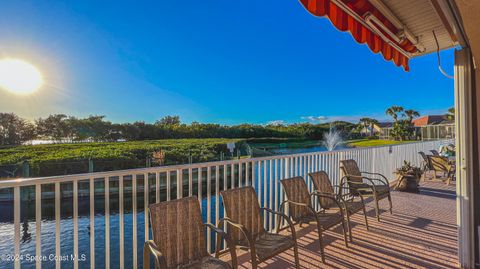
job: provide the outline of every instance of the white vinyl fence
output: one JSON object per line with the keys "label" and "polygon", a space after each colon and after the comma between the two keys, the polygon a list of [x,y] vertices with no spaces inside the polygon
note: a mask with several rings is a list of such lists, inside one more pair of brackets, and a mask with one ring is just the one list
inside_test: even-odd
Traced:
{"label": "white vinyl fence", "polygon": [[[255,186],[261,206],[278,210],[280,202],[285,198],[279,179],[302,175],[307,180],[308,186],[313,188],[307,173],[323,170],[328,173],[333,184],[338,184],[340,177],[339,161],[345,159],[355,159],[362,170],[381,173],[394,180],[393,171],[406,160],[418,166],[421,162],[419,151],[427,152],[454,141],[444,140],[379,147],[340,150],[331,152],[319,152],[248,159],[116,171],[42,178],[12,179],[0,181],[0,211],[3,216],[0,225],[0,268],[19,268],[24,265],[49,268],[55,267],[97,268],[139,268],[143,263],[142,258],[143,242],[151,237],[147,209],[149,204],[193,195],[197,196],[201,204],[205,221],[216,225],[224,213],[219,192],[223,190],[248,185]],[[207,232],[207,249],[213,253],[215,246],[215,234]],[[271,230],[275,228],[275,218],[267,215],[264,219],[266,229]],[[37,258],[33,260],[26,259],[27,255]]]}

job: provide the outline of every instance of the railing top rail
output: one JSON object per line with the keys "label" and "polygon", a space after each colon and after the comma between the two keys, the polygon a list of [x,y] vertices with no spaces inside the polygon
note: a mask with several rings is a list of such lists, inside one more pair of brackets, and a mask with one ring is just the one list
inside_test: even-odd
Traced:
{"label": "railing top rail", "polygon": [[424,141],[415,142],[400,144],[382,146],[378,146],[362,148],[354,148],[342,149],[331,151],[323,151],[303,153],[296,154],[278,155],[264,157],[240,159],[232,160],[207,162],[199,163],[175,165],[154,167],[129,169],[89,173],[43,177],[29,178],[7,179],[0,179],[0,189],[5,188],[10,188],[18,186],[26,186],[40,184],[49,184],[57,182],[71,182],[73,181],[111,177],[130,176],[151,173],[159,173],[187,169],[196,169],[242,163],[246,163],[257,162],[269,160],[295,158],[316,155],[330,155],[342,152],[360,151],[384,148],[407,146],[412,144],[429,143],[454,141],[451,139],[445,139],[447,140]]}

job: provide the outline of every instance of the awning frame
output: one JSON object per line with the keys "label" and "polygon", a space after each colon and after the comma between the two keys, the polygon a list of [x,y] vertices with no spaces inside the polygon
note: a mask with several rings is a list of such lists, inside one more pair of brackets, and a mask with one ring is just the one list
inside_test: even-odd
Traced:
{"label": "awning frame", "polygon": [[409,53],[399,46],[384,34],[381,30],[376,28],[377,27],[372,27],[373,24],[371,24],[367,23],[365,18],[362,17],[358,14],[352,10],[344,3],[340,0],[330,0],[331,2],[340,8],[349,15],[351,16],[365,27],[371,31],[379,36],[385,42],[394,48],[402,54],[409,59],[412,58],[413,54]]}

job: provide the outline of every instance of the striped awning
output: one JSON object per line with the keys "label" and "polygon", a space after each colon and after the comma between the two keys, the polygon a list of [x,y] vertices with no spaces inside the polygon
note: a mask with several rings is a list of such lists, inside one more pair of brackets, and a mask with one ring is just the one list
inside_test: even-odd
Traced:
{"label": "striped awning", "polygon": [[387,19],[378,9],[367,0],[299,0],[303,5],[312,15],[322,17],[326,16],[339,31],[349,31],[353,37],[358,43],[367,44],[373,53],[381,53],[384,59],[388,61],[393,61],[396,66],[402,66],[406,72],[409,70],[409,54],[417,52],[417,47],[408,39],[402,36],[402,29],[397,29],[394,24]]}

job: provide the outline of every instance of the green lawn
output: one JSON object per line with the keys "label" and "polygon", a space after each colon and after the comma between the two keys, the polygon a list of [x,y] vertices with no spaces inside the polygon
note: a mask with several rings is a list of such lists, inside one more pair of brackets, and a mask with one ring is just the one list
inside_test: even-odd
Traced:
{"label": "green lawn", "polygon": [[352,140],[347,142],[348,147],[370,147],[379,146],[394,145],[407,143],[418,142],[416,141],[395,141],[391,140],[373,139],[360,139],[356,140]]}

